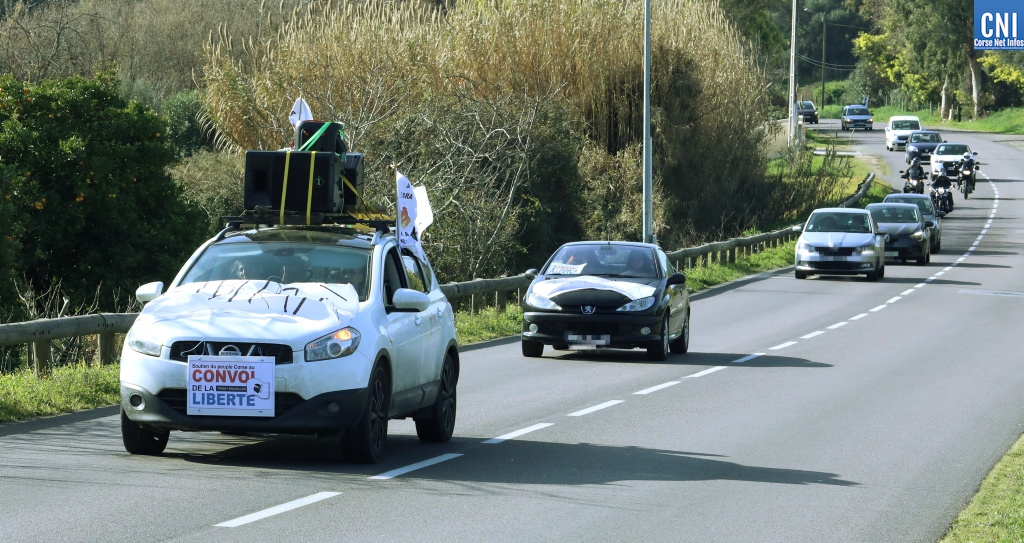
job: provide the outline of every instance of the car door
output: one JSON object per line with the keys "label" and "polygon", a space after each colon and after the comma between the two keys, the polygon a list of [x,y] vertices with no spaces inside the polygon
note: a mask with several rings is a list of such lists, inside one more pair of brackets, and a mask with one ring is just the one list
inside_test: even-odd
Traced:
{"label": "car door", "polygon": [[[688,298],[688,291],[685,284],[666,286],[670,315],[669,329],[671,334],[681,331],[684,322]],[[658,250],[657,253],[659,264],[664,273],[665,280],[678,271],[671,264],[663,251]]]}
{"label": "car door", "polygon": [[439,289],[433,288],[432,277],[425,266],[418,258],[407,252],[403,252],[402,259],[410,288],[426,294],[430,299],[430,304],[426,311],[420,313],[421,321],[419,325],[422,330],[420,338],[421,352],[421,363],[417,369],[416,384],[420,385],[437,380],[440,375],[441,367],[444,357],[443,335],[441,331],[447,300]]}
{"label": "car door", "polygon": [[393,302],[394,293],[400,288],[409,288],[398,249],[393,244],[385,252],[381,266],[381,294],[385,308],[385,317],[381,328],[389,340],[392,368],[393,402],[401,404],[404,397],[402,393],[417,387],[423,361],[423,343],[429,336],[429,325],[424,322],[424,312],[399,311],[394,309]]}

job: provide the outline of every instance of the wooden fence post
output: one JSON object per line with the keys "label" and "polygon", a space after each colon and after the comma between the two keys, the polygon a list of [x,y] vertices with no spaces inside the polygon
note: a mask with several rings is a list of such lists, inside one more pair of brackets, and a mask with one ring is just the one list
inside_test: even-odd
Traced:
{"label": "wooden fence post", "polygon": [[52,359],[50,349],[50,340],[44,339],[32,343],[32,354],[34,361],[34,373],[37,378],[49,375],[51,371]]}
{"label": "wooden fence post", "polygon": [[500,314],[504,313],[506,307],[507,299],[507,291],[500,290],[495,292],[496,299],[495,303],[497,311]]}
{"label": "wooden fence post", "polygon": [[105,332],[98,335],[98,360],[99,366],[113,364],[117,359],[117,353],[114,352],[115,336],[113,332]]}

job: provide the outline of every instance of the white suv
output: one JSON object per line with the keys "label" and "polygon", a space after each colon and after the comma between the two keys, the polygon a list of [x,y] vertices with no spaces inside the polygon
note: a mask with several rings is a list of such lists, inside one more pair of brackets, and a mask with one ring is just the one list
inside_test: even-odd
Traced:
{"label": "white suv", "polygon": [[413,417],[421,441],[444,442],[451,438],[455,422],[459,360],[452,307],[441,291],[431,266],[401,248],[386,226],[377,231],[336,226],[283,226],[243,229],[236,224],[201,246],[184,265],[165,293],[161,282],[141,286],[135,295],[146,305],[126,337],[120,365],[121,424],[124,446],[130,454],[162,454],[171,430],[340,435],[343,457],[360,462],[378,462],[384,450],[389,419]]}
{"label": "white suv", "polygon": [[889,119],[885,129],[885,135],[886,149],[890,151],[896,151],[905,149],[909,135],[913,132],[922,130],[919,118],[915,116],[894,116]]}

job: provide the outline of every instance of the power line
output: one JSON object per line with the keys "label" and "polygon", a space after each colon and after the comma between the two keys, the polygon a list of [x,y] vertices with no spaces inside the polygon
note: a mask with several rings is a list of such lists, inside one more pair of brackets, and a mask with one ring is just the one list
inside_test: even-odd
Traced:
{"label": "power line", "polygon": [[[851,65],[843,65],[830,63],[826,62],[824,66],[828,69],[843,70],[851,70],[856,68],[857,64]],[[820,60],[816,60],[812,58],[808,57],[804,55],[796,55],[801,59],[815,66],[820,67],[822,64]]]}

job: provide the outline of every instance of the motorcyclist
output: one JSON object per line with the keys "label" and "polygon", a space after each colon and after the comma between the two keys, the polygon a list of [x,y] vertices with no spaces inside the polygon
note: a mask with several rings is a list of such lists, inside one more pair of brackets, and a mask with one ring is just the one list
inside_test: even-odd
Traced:
{"label": "motorcyclist", "polygon": [[923,195],[924,182],[923,181],[927,176],[920,164],[920,157],[915,157],[912,162],[910,168],[900,176],[906,180],[903,191],[905,193],[915,192]]}
{"label": "motorcyclist", "polygon": [[[950,213],[953,209],[953,201],[951,189],[952,185],[952,181],[944,172],[934,178],[931,187],[931,197],[936,208]],[[943,194],[940,196],[937,191],[940,188],[945,189]]]}
{"label": "motorcyclist", "polygon": [[[976,161],[970,152],[965,152],[962,159],[958,165],[958,186],[965,182],[970,184],[970,191],[973,192],[975,179],[974,174]],[[959,187],[963,190],[964,187]],[[965,171],[969,173],[964,174]]]}

